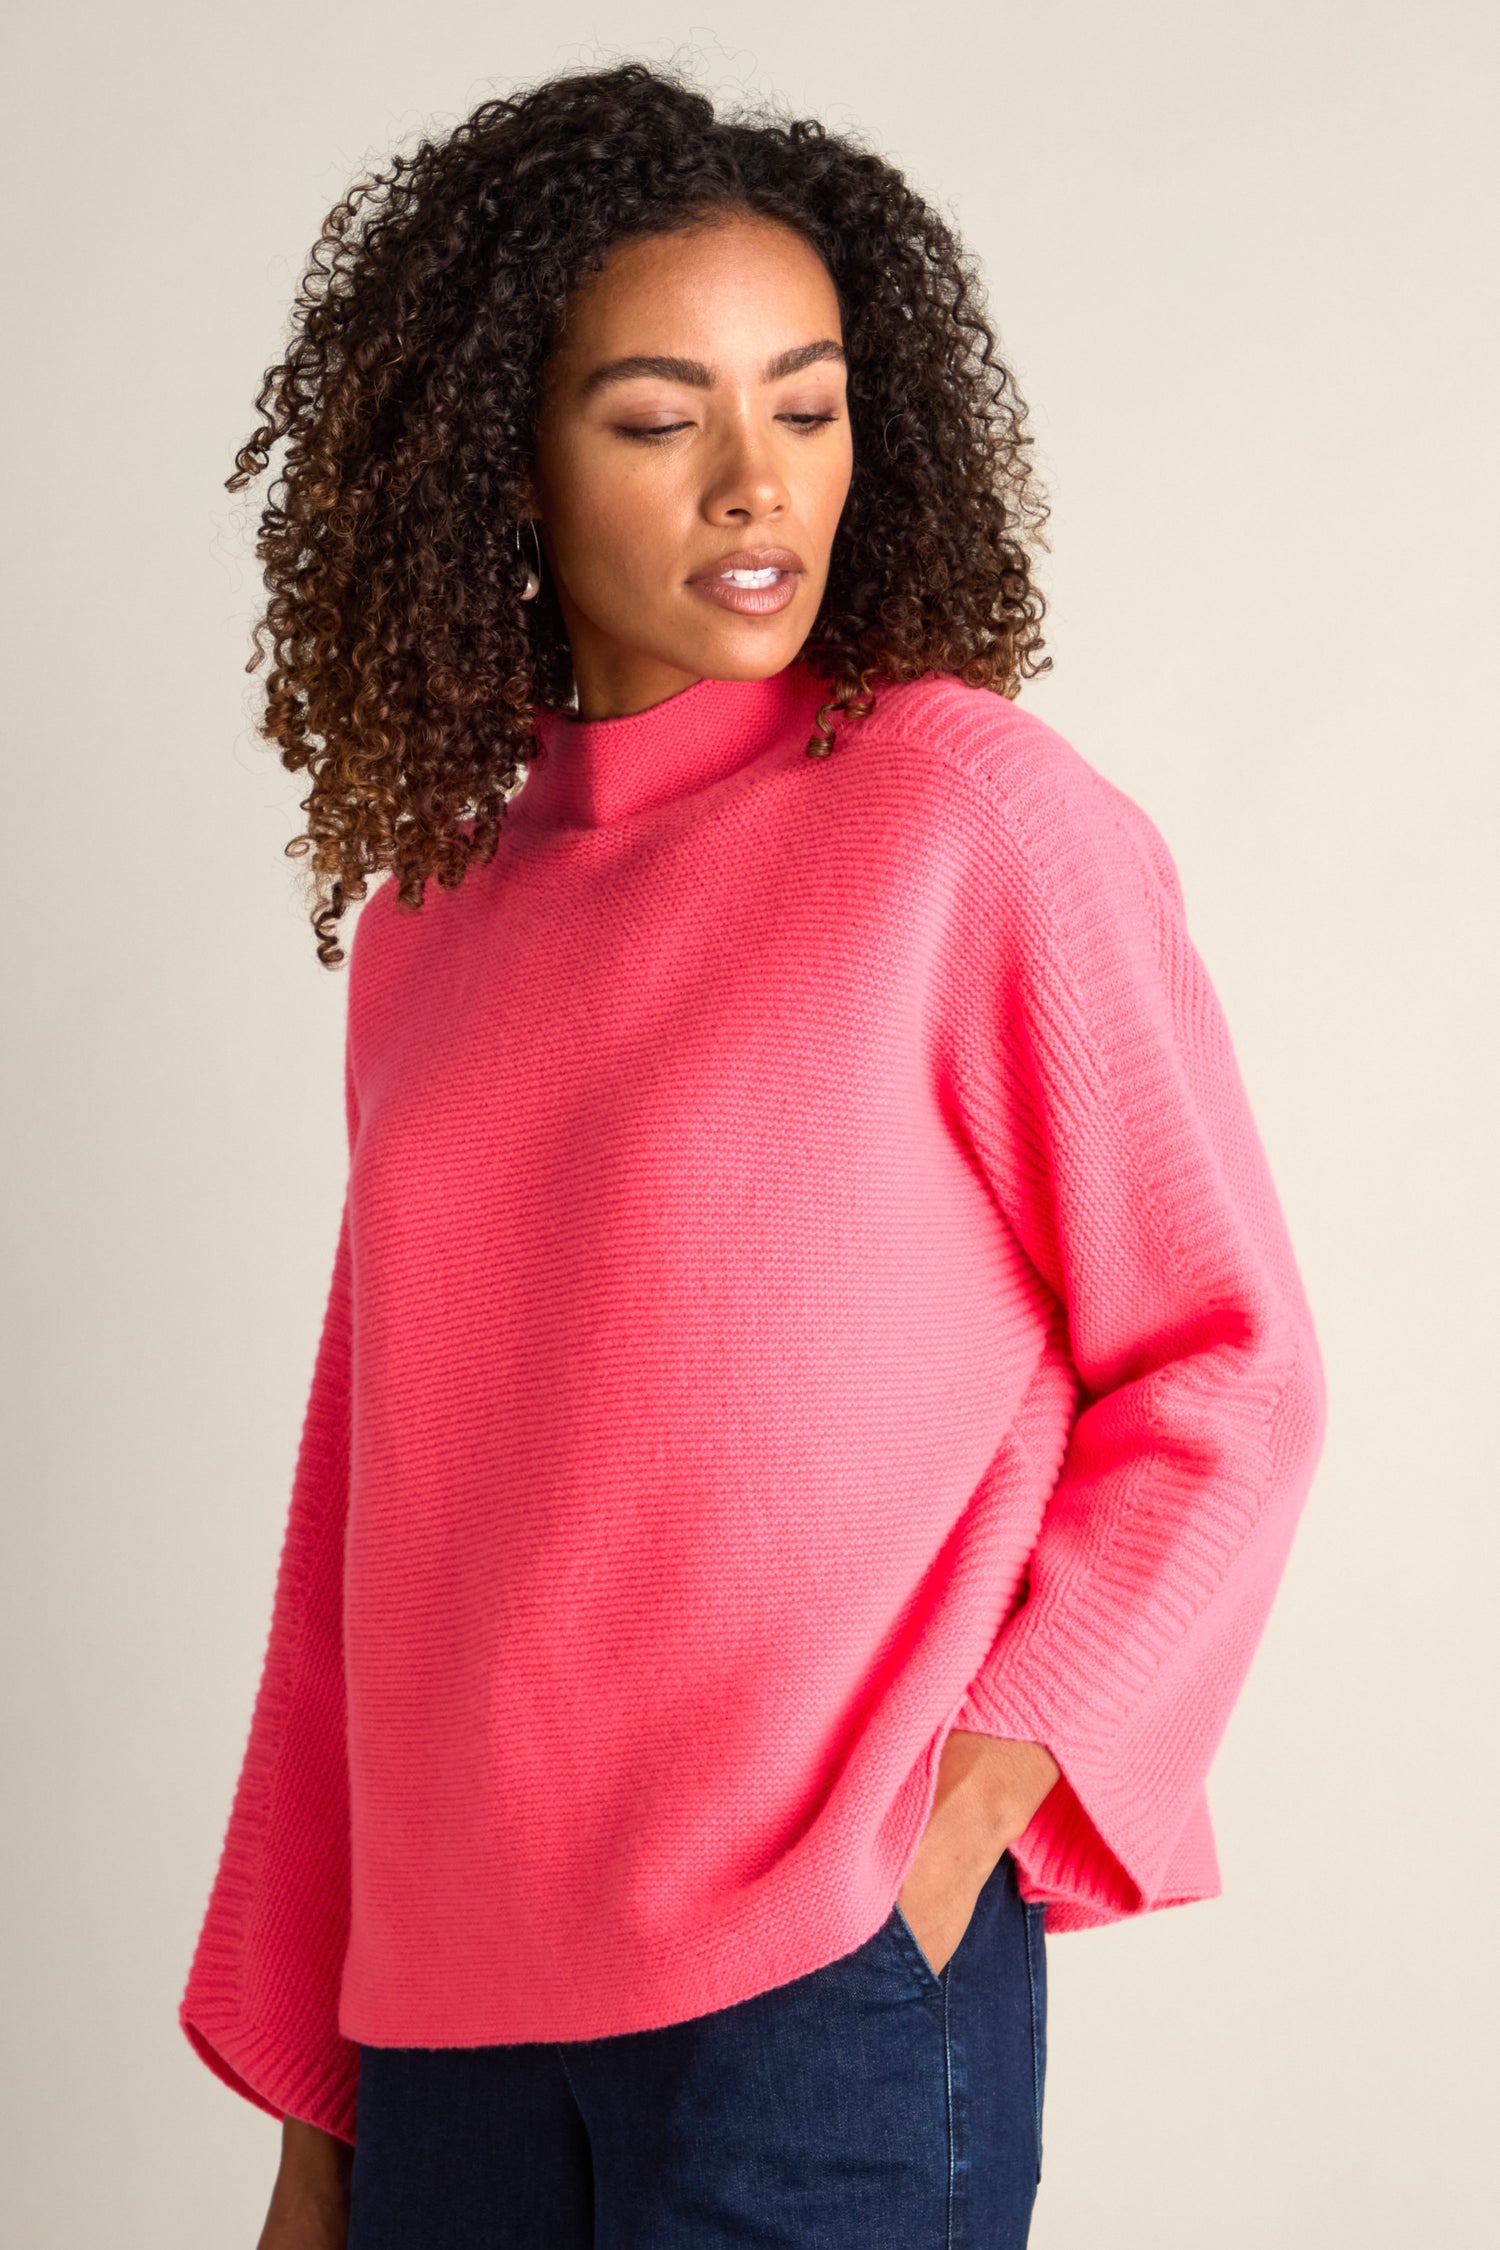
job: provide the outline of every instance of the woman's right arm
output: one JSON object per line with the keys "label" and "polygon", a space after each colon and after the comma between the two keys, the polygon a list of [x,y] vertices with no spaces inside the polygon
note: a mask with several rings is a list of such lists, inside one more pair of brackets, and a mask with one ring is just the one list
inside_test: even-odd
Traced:
{"label": "woman's right arm", "polygon": [[[220,1857],[179,2010],[181,2026],[201,2059],[233,2089],[280,2121],[294,2119],[353,2148],[359,2048],[338,2026],[340,1986],[350,1920],[349,1812],[342,1589],[352,1411],[352,1163],[359,1124],[351,1041],[346,1044],[345,1079],[351,1182],[346,1188],[319,1343],[303,1421],[260,1681]],[[291,2135],[285,2195],[305,2205],[314,2177],[303,2136]]]}

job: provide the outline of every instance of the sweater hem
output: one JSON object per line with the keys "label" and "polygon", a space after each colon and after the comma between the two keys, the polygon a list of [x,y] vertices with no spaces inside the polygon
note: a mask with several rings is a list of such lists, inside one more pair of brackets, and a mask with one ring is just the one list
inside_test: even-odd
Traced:
{"label": "sweater hem", "polygon": [[290,2057],[286,2039],[236,2016],[221,2019],[205,2009],[182,2004],[177,2020],[194,2052],[216,2077],[256,2108],[279,2120],[293,2116],[353,2145],[358,2058],[326,2057],[310,2062]]}
{"label": "sweater hem", "polygon": [[[400,2022],[357,1997],[344,1996],[338,2013],[339,2034],[348,2041],[374,2046],[465,2047],[587,2041],[668,2027],[731,2008],[832,1965],[865,1945],[888,1921],[931,1818],[943,1749],[965,1699],[959,1698],[930,1734],[882,1823],[883,1832],[901,1837],[893,1874],[880,1883],[874,1907],[831,1935],[824,1919],[823,1936],[798,1947],[787,1943],[786,1930],[802,1928],[805,1918],[782,1911],[766,1915],[755,1944],[740,1938],[733,1950],[734,1974],[696,1979],[699,2000],[688,2008],[671,2001],[621,2005],[618,1994],[605,2014],[567,2016],[550,1998],[539,2001],[534,1989],[522,1996],[522,2006],[542,2006],[544,2015],[518,2013],[513,2005],[502,2015],[481,2008],[459,2020],[403,2015]],[[684,1989],[681,1964],[651,1983],[660,1991]],[[826,1898],[830,1892],[815,1881],[808,1888]]]}

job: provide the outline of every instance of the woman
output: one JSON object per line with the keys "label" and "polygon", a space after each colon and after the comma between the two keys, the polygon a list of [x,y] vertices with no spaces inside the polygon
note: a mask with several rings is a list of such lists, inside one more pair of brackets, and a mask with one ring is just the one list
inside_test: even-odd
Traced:
{"label": "woman", "polygon": [[1015,698],[1043,662],[1029,552],[1042,527],[1017,397],[952,234],[885,162],[807,122],[721,120],[693,89],[634,63],[496,100],[336,211],[235,485],[288,439],[285,481],[262,529],[275,650],[266,731],[314,781],[305,805],[321,959],[378,872],[349,960],[349,1180],[248,1749],[180,2017],[202,2059],[285,2125],[264,2250],[440,2245],[1022,2245],[1040,2171],[1047,1931],[1075,1930],[1219,1892],[1204,1780],[1264,1622],[1322,1441],[1324,1386],[1314,1329],[1220,1010],[1188,934],[1173,860],[1147,815]]}

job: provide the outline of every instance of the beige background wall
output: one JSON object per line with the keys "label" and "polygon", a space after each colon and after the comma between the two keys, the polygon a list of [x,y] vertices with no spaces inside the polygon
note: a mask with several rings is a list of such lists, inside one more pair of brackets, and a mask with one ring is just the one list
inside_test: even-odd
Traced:
{"label": "beige background wall", "polygon": [[222,490],[309,243],[353,172],[490,93],[572,63],[689,52],[713,86],[766,91],[869,135],[954,215],[981,257],[1053,489],[1053,677],[1026,695],[1156,819],[1177,855],[1197,939],[1221,990],[1320,1321],[1333,1393],[1329,1442],[1280,1601],[1214,1773],[1225,1898],[1052,1943],[1051,2065],[1037,2250],[1468,2250],[1495,2239],[1496,1683],[1480,1647],[1496,1613],[1496,544],[1496,12],[1462,4],[950,4],[569,7],[271,0],[245,11],[96,0],[16,11],[6,137],[5,933],[5,1618],[1,2236],[20,2250],[250,2250],[262,2220],[279,2134],[195,2061],[174,2020],[250,1711],[341,1188],[341,980],[316,968],[286,841],[300,788],[253,733],[251,514]]}

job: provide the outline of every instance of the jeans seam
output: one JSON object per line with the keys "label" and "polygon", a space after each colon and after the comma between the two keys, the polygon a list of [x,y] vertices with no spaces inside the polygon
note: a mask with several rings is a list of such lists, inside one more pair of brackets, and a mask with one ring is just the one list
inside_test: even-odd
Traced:
{"label": "jeans seam", "polygon": [[1026,1947],[1030,2007],[1035,2129],[1037,2144],[1037,2181],[1041,2176],[1042,2099],[1035,1944],[1037,1939],[1039,1918],[1034,1909],[1034,1902],[1024,1902],[1025,1908]]}
{"label": "jeans seam", "polygon": [[554,2043],[554,2050],[558,2058],[568,2090],[581,2117],[583,2113],[568,2065],[564,2046],[560,2043]]}
{"label": "jeans seam", "polygon": [[954,2250],[954,2221],[956,2146],[950,2025],[951,1983],[947,1976],[942,1976],[946,2107],[948,2148],[947,2224],[947,2250]]}

